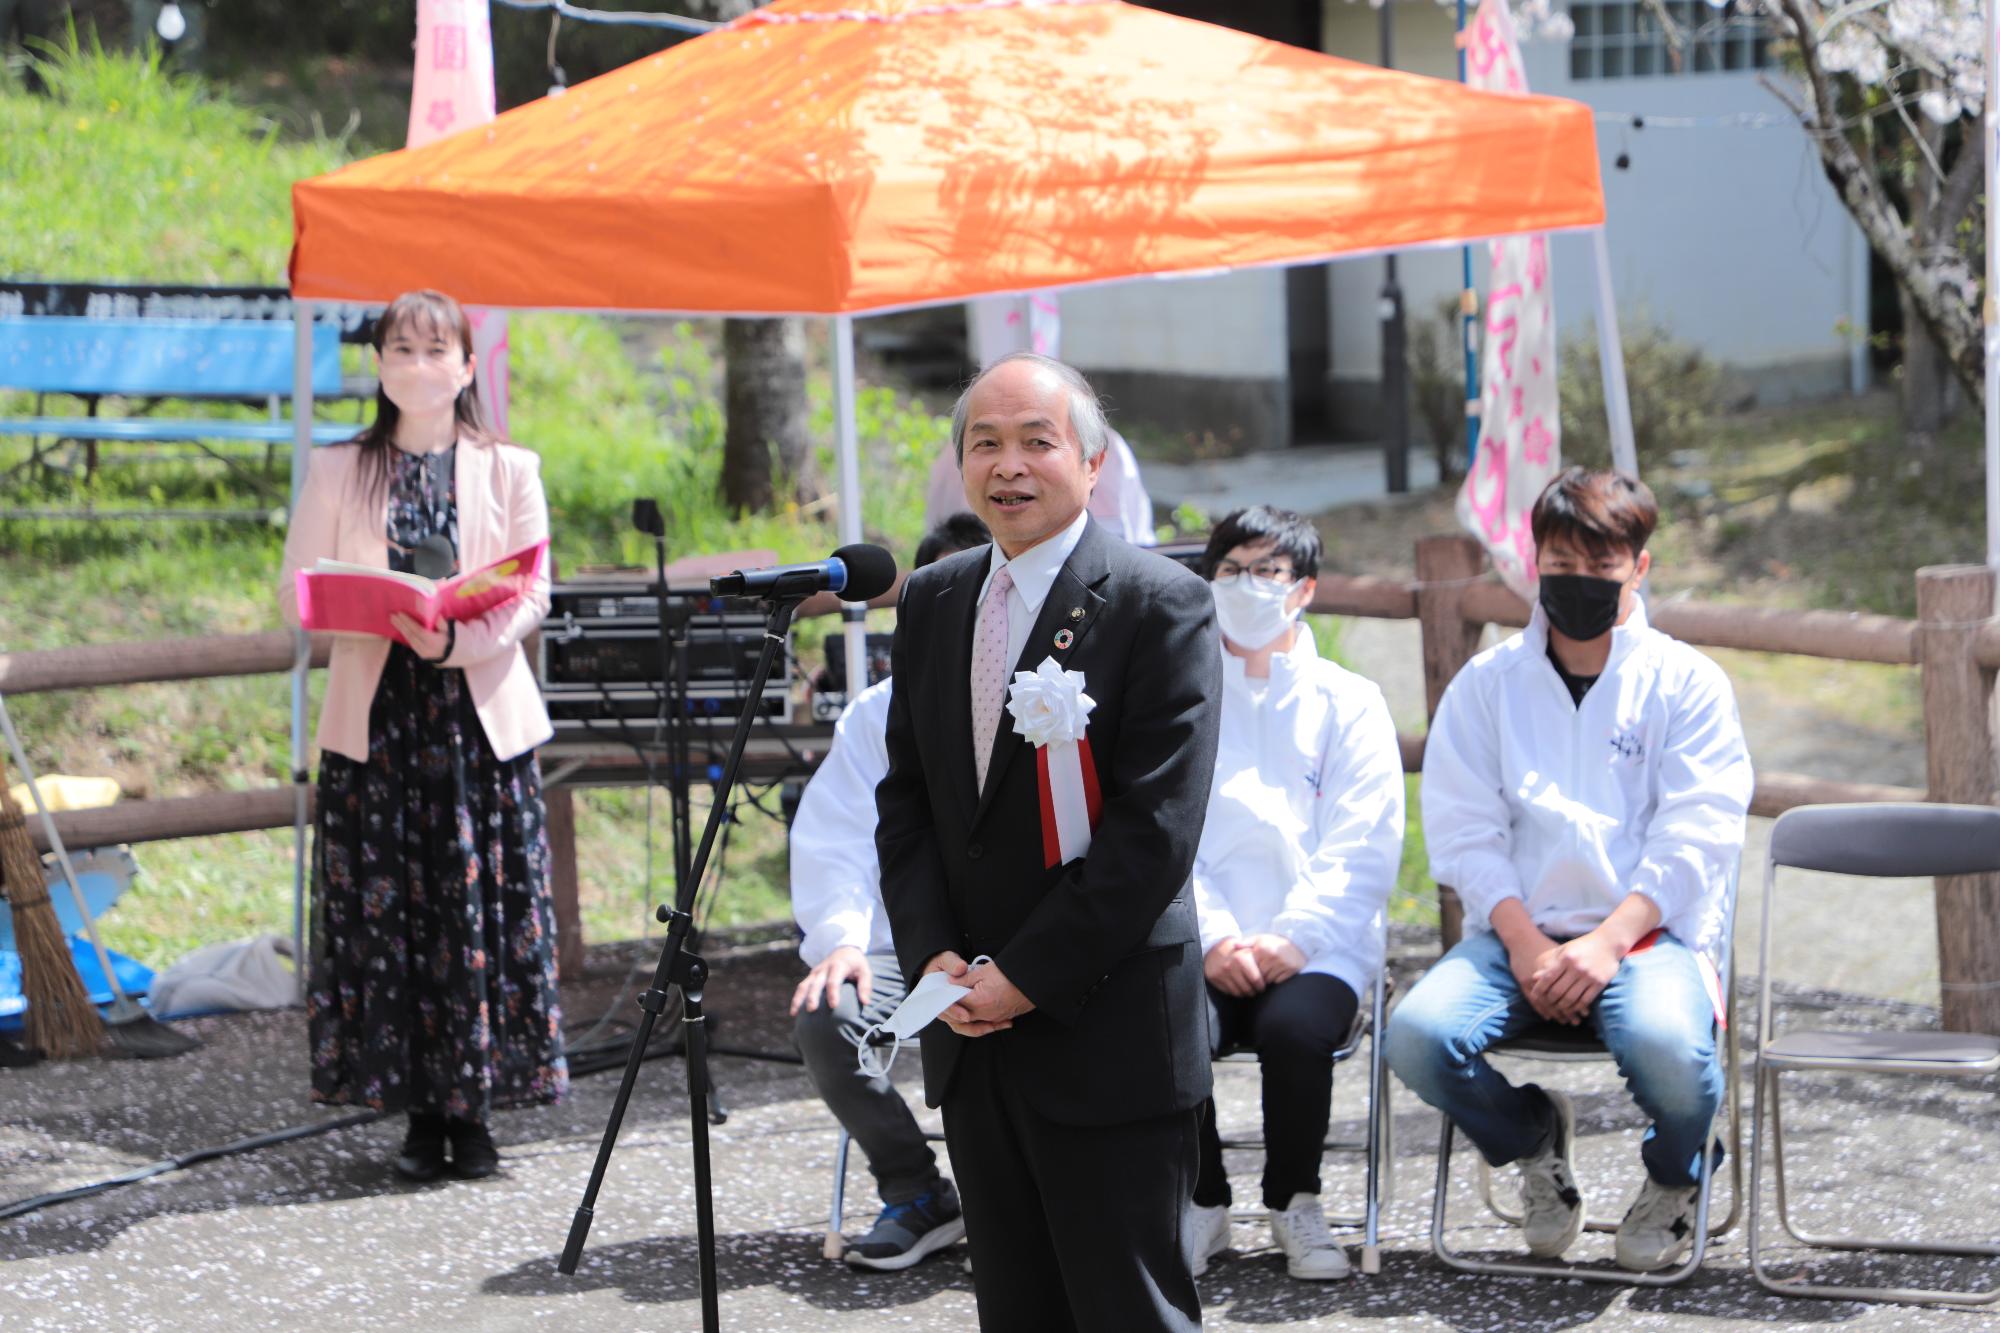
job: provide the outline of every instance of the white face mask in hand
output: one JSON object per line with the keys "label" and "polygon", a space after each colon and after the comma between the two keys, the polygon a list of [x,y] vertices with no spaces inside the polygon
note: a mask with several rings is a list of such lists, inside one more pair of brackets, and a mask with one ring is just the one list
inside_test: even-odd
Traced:
{"label": "white face mask in hand", "polygon": [[[868,1077],[886,1077],[904,1040],[911,1039],[969,992],[971,988],[958,982],[942,970],[925,975],[886,1019],[867,1028],[857,1041],[857,1062],[861,1075]],[[971,967],[992,963],[990,957],[982,955],[972,961]],[[881,1048],[886,1045],[889,1051],[886,1061],[880,1056]]]}
{"label": "white face mask in hand", "polygon": [[1294,587],[1263,580],[1245,573],[1228,581],[1211,584],[1220,629],[1225,636],[1238,646],[1250,650],[1262,649],[1284,635],[1298,617],[1300,608],[1285,605]]}

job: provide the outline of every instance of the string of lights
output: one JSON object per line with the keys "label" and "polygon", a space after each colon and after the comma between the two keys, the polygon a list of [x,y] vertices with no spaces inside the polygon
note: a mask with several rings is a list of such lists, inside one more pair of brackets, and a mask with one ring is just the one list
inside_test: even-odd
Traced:
{"label": "string of lights", "polygon": [[614,11],[591,9],[571,4],[564,0],[493,0],[498,4],[518,10],[545,10],[551,12],[553,18],[608,25],[657,28],[697,34],[711,31],[723,25],[716,22],[669,14],[640,11]]}

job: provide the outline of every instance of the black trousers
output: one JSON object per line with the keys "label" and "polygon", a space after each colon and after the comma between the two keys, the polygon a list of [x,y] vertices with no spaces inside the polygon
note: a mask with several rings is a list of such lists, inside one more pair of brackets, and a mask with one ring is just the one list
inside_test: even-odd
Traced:
{"label": "black trousers", "polygon": [[943,1109],[945,1132],[967,1226],[980,1328],[984,1333],[1135,1333],[1140,1330],[1190,1330],[1200,1328],[1200,1301],[1192,1276],[1187,1211],[1195,1170],[1198,1109],[1105,1127],[1058,1124],[1037,1114],[1019,1093],[1023,1071],[1009,1069],[998,1035],[968,1042]]}
{"label": "black trousers", "polygon": [[[1265,1163],[1261,1191],[1266,1207],[1282,1210],[1296,1193],[1319,1194],[1321,1187],[1319,1170],[1329,1121],[1333,1070],[1331,1057],[1349,1035],[1359,1000],[1347,983],[1328,975],[1301,973],[1252,997],[1239,999],[1208,988],[1211,1042],[1216,1052],[1228,1047],[1250,1047],[1257,1052],[1261,1070]],[[1203,1111],[1200,1135],[1200,1166],[1193,1203],[1207,1208],[1232,1202],[1212,1101]]]}

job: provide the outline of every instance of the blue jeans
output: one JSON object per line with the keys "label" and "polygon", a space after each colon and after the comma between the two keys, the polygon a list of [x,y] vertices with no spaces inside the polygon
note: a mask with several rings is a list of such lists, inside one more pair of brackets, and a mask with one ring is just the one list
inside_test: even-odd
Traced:
{"label": "blue jeans", "polygon": [[[1551,1106],[1535,1086],[1515,1087],[1493,1069],[1483,1053],[1491,1046],[1541,1024],[1510,969],[1507,950],[1495,933],[1483,931],[1468,936],[1439,960],[1395,1008],[1388,1025],[1385,1055],[1390,1067],[1419,1098],[1447,1115],[1495,1167],[1528,1157],[1544,1146],[1552,1127]],[[1717,1056],[1713,1010],[1694,953],[1672,935],[1661,934],[1651,948],[1628,955],[1590,1010],[1589,1020],[1614,1059],[1636,1102],[1652,1122],[1640,1152],[1649,1176],[1663,1186],[1697,1184],[1702,1149],[1710,1140],[1725,1081]]]}

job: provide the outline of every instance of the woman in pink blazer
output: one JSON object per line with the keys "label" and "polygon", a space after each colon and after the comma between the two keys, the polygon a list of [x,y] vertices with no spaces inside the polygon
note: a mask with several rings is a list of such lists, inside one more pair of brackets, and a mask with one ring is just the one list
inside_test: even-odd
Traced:
{"label": "woman in pink blazer", "polygon": [[[546,574],[530,592],[476,620],[432,632],[398,616],[399,642],[371,635],[338,635],[332,651],[321,717],[308,1018],[314,1100],[407,1111],[410,1126],[395,1168],[407,1178],[428,1181],[447,1169],[467,1179],[493,1174],[499,1159],[486,1123],[492,1107],[554,1101],[568,1086],[557,998],[545,814],[534,748],[550,737],[549,721],[522,646],[549,609]],[[476,404],[471,328],[460,306],[442,293],[418,290],[397,298],[378,323],[374,339],[380,374],[376,421],[353,441],[317,451],[291,522],[280,586],[281,609],[297,625],[294,573],[323,557],[414,572],[449,562],[472,569],[547,538],[547,509],[536,456],[489,434]]]}

